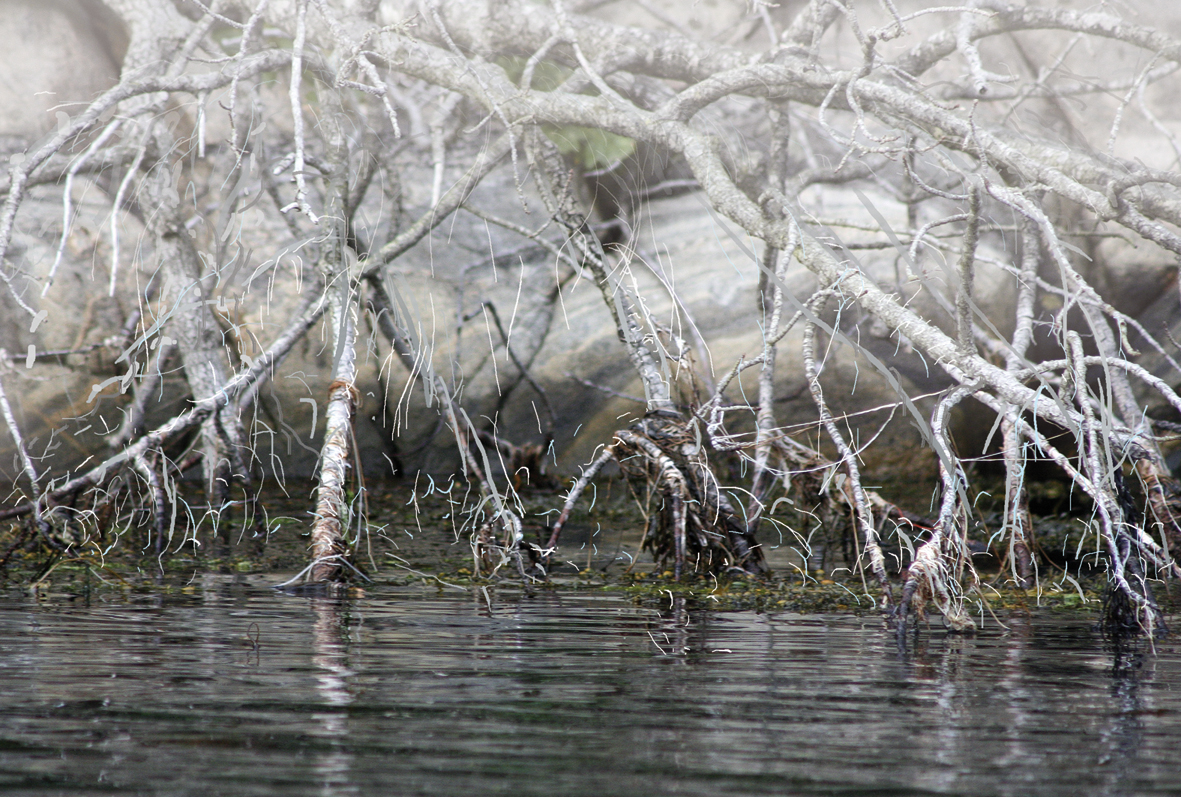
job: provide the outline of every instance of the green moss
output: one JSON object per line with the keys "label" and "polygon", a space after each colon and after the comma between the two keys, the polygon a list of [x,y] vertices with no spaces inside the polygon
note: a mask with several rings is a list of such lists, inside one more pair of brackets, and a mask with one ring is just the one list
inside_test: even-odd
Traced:
{"label": "green moss", "polygon": [[635,140],[597,129],[571,125],[559,127],[551,125],[542,125],[543,132],[557,147],[562,154],[571,158],[577,166],[589,171],[607,168],[630,156],[635,150]]}
{"label": "green moss", "polygon": [[[561,126],[542,124],[542,131],[557,147],[561,153],[572,159],[575,164],[586,170],[594,170],[606,168],[632,155],[636,145],[634,140],[598,129],[573,125]],[[534,65],[530,86],[533,90],[547,92],[553,91],[562,85],[574,72],[570,68],[548,60],[540,60]],[[496,61],[512,82],[519,83],[524,74],[528,59],[515,56],[503,56]],[[597,90],[590,86],[585,93],[593,95],[599,94]]]}

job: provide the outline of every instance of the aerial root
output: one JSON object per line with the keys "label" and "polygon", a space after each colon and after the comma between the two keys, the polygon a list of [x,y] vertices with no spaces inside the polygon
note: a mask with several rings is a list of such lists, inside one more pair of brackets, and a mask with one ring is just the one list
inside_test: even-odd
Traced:
{"label": "aerial root", "polygon": [[737,513],[689,427],[679,415],[665,412],[652,414],[629,429],[616,432],[614,442],[601,452],[571,488],[546,548],[554,548],[573,507],[592,479],[608,461],[615,461],[631,484],[644,484],[649,506],[653,507],[641,547],[651,552],[658,563],[672,565],[674,577],[678,579],[689,569],[716,572],[735,569],[751,574],[763,574],[767,572],[761,549]]}
{"label": "aerial root", "polygon": [[955,594],[953,579],[943,547],[943,535],[938,531],[932,538],[919,547],[907,572],[907,577],[896,617],[900,633],[904,632],[907,614],[911,610],[919,620],[926,620],[925,610],[927,603],[932,604],[941,612],[950,628],[957,633],[973,633],[976,629],[976,624],[964,609],[962,596]]}

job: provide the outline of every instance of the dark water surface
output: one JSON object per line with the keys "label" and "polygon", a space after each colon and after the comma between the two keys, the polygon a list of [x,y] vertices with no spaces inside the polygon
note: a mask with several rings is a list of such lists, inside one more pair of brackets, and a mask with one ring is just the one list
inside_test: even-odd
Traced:
{"label": "dark water surface", "polygon": [[0,602],[0,791],[13,794],[380,795],[713,795],[866,794],[1055,795],[1177,793],[1181,786],[1181,656],[1172,642],[1159,644],[1155,655],[1118,657],[1105,650],[1085,619],[1046,616],[1012,619],[1008,633],[994,624],[974,638],[955,638],[931,629],[903,656],[876,618],[667,612],[638,609],[620,596],[566,593],[492,595],[491,612],[483,595],[390,588],[349,600],[288,596],[240,579],[210,576],[194,583],[192,594],[126,603]]}

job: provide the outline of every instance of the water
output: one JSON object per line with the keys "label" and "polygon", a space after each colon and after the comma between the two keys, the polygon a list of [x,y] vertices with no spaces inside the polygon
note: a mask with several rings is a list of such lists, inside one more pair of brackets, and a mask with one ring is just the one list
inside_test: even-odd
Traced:
{"label": "water", "polygon": [[903,655],[875,618],[664,612],[636,608],[619,596],[563,593],[481,595],[409,589],[374,590],[364,597],[341,600],[283,595],[248,580],[206,576],[189,595],[98,605],[24,601],[0,603],[0,790],[13,794],[292,795],[711,795],[860,794],[1057,795],[1175,793],[1181,778],[1181,657],[1172,643],[1159,644],[1155,656],[1112,656],[1083,619],[1046,616],[1013,619],[1008,632],[994,625],[972,639],[928,631]]}

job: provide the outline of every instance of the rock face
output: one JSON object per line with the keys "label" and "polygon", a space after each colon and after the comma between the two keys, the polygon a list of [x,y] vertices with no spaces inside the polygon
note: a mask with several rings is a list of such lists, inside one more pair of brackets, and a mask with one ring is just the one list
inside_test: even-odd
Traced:
{"label": "rock face", "polygon": [[[517,443],[540,440],[546,417],[543,401],[527,383],[514,386],[511,401],[500,401],[520,373],[505,351],[494,323],[480,305],[495,307],[506,328],[514,317],[510,341],[518,359],[533,362],[529,370],[555,409],[554,450],[559,467],[567,471],[588,460],[596,449],[645,411],[643,403],[619,394],[642,398],[642,385],[628,361],[599,288],[586,277],[564,282],[554,307],[546,309],[546,299],[556,288],[554,258],[504,264],[494,273],[491,268],[454,268],[455,259],[474,246],[460,231],[462,224],[450,229],[451,243],[439,239],[431,248],[434,278],[427,276],[431,263],[412,264],[423,252],[414,253],[398,265],[400,289],[420,312],[413,325],[432,330],[434,365],[441,373],[462,375],[462,400],[472,418],[496,418],[499,433]],[[642,299],[652,327],[669,329],[691,345],[700,395],[691,394],[693,381],[673,362],[667,368],[686,402],[700,401],[743,355],[750,359],[762,353],[761,314],[757,297],[762,246],[710,211],[699,192],[651,202],[634,222],[631,258],[620,259],[616,274]],[[877,446],[866,454],[872,478],[901,475],[898,469],[930,476],[933,465],[896,390],[913,397],[943,389],[949,380],[851,305],[840,310],[833,301],[823,317],[841,333],[820,336],[822,385],[834,413],[861,413],[848,419],[852,439],[865,441],[885,425]],[[798,325],[781,341],[775,379],[777,421],[815,442],[817,412],[806,383],[801,352],[802,325]],[[938,264],[920,261],[928,275],[909,280],[899,251],[857,249],[859,235],[844,228],[839,239],[849,248],[843,253],[885,284],[916,294],[911,306],[955,327],[928,292],[933,282],[947,279]],[[978,306],[993,318],[1011,318],[1016,281],[1002,270],[982,267],[977,276]],[[853,191],[826,189],[807,200],[826,209],[825,218],[859,228],[874,224],[873,215]],[[796,262],[787,272],[788,316],[816,290],[815,278]],[[883,195],[863,195],[876,214],[902,229],[906,222],[906,208]],[[727,391],[731,402],[756,401],[758,369],[753,367]],[[413,448],[416,429],[433,429],[434,423],[412,409],[404,445]],[[471,317],[458,337],[439,319]],[[503,194],[491,185],[483,187],[473,202]],[[521,245],[492,233],[504,251]],[[931,404],[920,399],[919,412],[928,417]],[[859,345],[875,356],[876,363],[856,350]],[[497,215],[512,215],[502,202]],[[739,420],[733,431],[750,429]],[[441,314],[439,307],[463,307]]]}
{"label": "rock face", "polygon": [[101,3],[84,0],[0,0],[0,41],[4,44],[0,59],[0,136],[30,138],[45,134],[57,124],[56,111],[73,115],[94,97],[117,82],[125,40],[118,24]]}
{"label": "rock face", "polygon": [[[500,435],[516,443],[540,441],[553,409],[554,456],[561,471],[573,471],[644,409],[644,405],[609,393],[643,395],[598,287],[586,276],[570,276],[547,252],[462,213],[393,265],[386,285],[396,300],[399,322],[414,332],[421,357],[450,385],[477,428],[494,422]],[[6,313],[0,346],[17,355],[3,378],[27,437],[35,438],[53,469],[105,450],[106,429],[117,428],[131,399],[117,368],[119,327],[138,304],[136,289],[152,282],[152,258],[133,261],[126,246],[120,268],[129,278],[108,298],[110,246],[99,232],[108,207],[94,187],[80,181],[78,211],[52,287],[28,292],[28,301],[49,319],[32,331],[23,312]],[[762,351],[755,256],[760,246],[711,213],[700,195],[693,193],[651,203],[635,223],[637,235],[623,281],[642,298],[651,324],[671,330],[691,344],[701,389],[721,378],[741,356],[755,357]],[[440,422],[438,400],[428,402],[421,379],[409,380],[404,360],[392,353],[370,319],[359,359],[362,401],[356,427],[367,470],[387,473],[392,461],[402,470],[455,467],[454,441]],[[322,410],[331,375],[330,335],[322,323],[290,355],[260,393],[260,403],[244,418],[256,447],[257,465],[280,478],[312,473],[323,427]],[[936,372],[927,377],[903,344],[880,333],[854,310],[831,307],[824,317],[843,331],[832,342],[822,335],[824,388],[835,413],[894,406],[898,401],[891,378],[913,395],[941,386]],[[294,311],[309,264],[290,254],[275,220],[260,211],[244,220],[254,258],[227,276],[219,292],[227,325],[236,329],[242,355],[255,356]],[[778,419],[815,439],[816,411],[803,380],[799,325],[780,343],[776,411]],[[37,189],[45,197],[31,202],[26,230],[17,240],[33,286],[44,287],[60,236],[60,201],[49,189]],[[536,213],[525,215],[506,176],[479,187],[470,204],[536,226]],[[921,443],[897,409],[880,450],[925,468],[931,463],[913,458]],[[183,381],[171,363],[148,424],[160,423],[184,405]],[[896,253],[870,252],[861,265],[893,283]],[[815,288],[813,277],[796,263],[786,281],[797,301],[805,301]],[[884,375],[855,351],[854,340],[882,354],[904,376]],[[755,400],[758,369],[751,369],[727,392],[732,401]],[[868,437],[891,415],[882,409],[849,422]],[[867,213],[855,198],[841,206],[834,195],[825,201],[858,224]],[[36,352],[94,350],[41,360],[28,370],[22,357],[31,344]],[[876,196],[876,208],[901,224],[903,209]],[[1003,305],[1012,291],[1000,281],[990,292],[989,306]],[[0,466],[15,476],[7,434],[0,450]],[[687,390],[692,382],[672,362],[668,375]],[[545,392],[545,398],[520,377],[519,361]],[[49,226],[41,236],[28,229],[37,218]],[[129,241],[136,241],[134,220],[127,219]],[[481,253],[491,250],[504,254],[494,260]],[[686,402],[702,398],[683,391]],[[424,455],[406,456],[422,446]]]}

